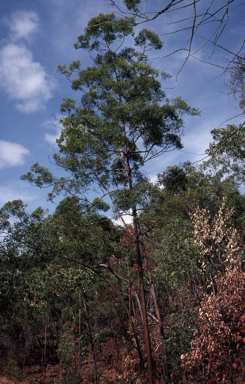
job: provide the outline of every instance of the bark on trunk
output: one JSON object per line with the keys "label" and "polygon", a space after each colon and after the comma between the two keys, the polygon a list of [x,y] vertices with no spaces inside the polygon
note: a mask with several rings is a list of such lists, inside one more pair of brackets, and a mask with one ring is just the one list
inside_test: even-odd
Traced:
{"label": "bark on trunk", "polygon": [[145,266],[147,270],[150,283],[151,287],[151,290],[153,298],[154,303],[155,311],[158,321],[158,325],[160,337],[162,338],[162,343],[164,360],[163,365],[163,374],[166,379],[163,383],[164,384],[169,380],[169,374],[168,367],[166,361],[166,357],[167,359],[166,353],[164,335],[164,330],[160,313],[158,302],[157,300],[155,286],[153,278],[149,267],[145,249],[142,238],[140,238],[143,249],[143,254],[144,258]]}
{"label": "bark on trunk", "polygon": [[148,325],[146,308],[145,297],[144,285],[143,276],[143,268],[140,249],[139,235],[138,231],[137,220],[137,215],[135,207],[133,210],[134,223],[135,241],[137,257],[137,261],[139,278],[140,288],[141,306],[143,319],[144,337],[145,344],[147,357],[147,362],[148,380],[149,384],[154,384],[152,365],[151,349],[150,340],[149,330]]}
{"label": "bark on trunk", "polygon": [[[152,364],[151,350],[149,330],[148,325],[146,308],[145,295],[143,276],[143,270],[141,253],[140,248],[140,241],[139,234],[140,236],[136,204],[132,200],[132,205],[133,221],[134,229],[135,243],[137,259],[138,273],[139,277],[140,291],[141,305],[143,321],[144,335],[144,339],[146,351],[147,358],[148,384],[154,384]],[[124,152],[126,163],[126,167],[125,169],[127,174],[128,182],[128,187],[130,194],[133,190],[133,187],[128,149],[127,144],[127,140],[125,128],[125,124],[123,122],[124,132]]]}

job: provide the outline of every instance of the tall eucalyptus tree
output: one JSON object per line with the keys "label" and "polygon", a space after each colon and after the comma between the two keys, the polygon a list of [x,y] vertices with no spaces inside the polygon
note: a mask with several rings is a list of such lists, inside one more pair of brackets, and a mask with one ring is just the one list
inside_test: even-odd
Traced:
{"label": "tall eucalyptus tree", "polygon": [[[68,78],[74,91],[81,91],[82,95],[78,106],[75,100],[68,98],[61,105],[61,111],[68,114],[62,120],[63,128],[58,143],[60,153],[54,155],[55,163],[70,174],[67,178],[56,178],[46,169],[36,163],[23,178],[40,187],[50,185],[53,189],[49,196],[51,200],[62,192],[79,196],[83,202],[85,210],[90,209],[97,204],[107,195],[110,199],[113,207],[125,226],[124,213],[130,211],[132,215],[134,238],[142,307],[145,346],[147,354],[148,382],[153,384],[154,374],[152,366],[150,341],[145,303],[143,260],[144,246],[139,212],[144,204],[145,179],[142,169],[148,161],[156,159],[165,152],[182,148],[180,135],[183,124],[182,115],[186,113],[191,115],[198,114],[197,110],[190,108],[180,97],[170,102],[162,90],[159,76],[166,78],[167,74],[151,67],[146,57],[146,52],[162,48],[162,43],[157,34],[143,28],[136,37],[134,32],[135,18],[118,18],[113,14],[101,14],[89,21],[84,33],[79,38],[74,48],[85,50],[91,56],[92,66],[83,69],[79,60],[74,62],[68,67],[59,65],[58,70]],[[89,188],[94,188],[102,193],[100,198],[90,204],[88,198]],[[131,47],[125,46],[128,41]]]}

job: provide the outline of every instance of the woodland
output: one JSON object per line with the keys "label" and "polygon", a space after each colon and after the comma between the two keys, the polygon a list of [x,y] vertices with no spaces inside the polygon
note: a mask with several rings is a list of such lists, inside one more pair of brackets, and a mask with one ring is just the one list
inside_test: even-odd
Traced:
{"label": "woodland", "polygon": [[[148,55],[163,48],[158,33],[146,28],[147,22],[161,17],[172,8],[181,19],[181,2],[170,1],[165,8],[154,14],[141,11],[141,0],[124,0],[124,12],[111,0],[116,12],[94,16],[74,45],[76,49],[85,51],[91,58],[91,66],[84,68],[79,60],[57,69],[68,80],[79,99],[66,98],[61,105],[63,127],[58,141],[59,153],[54,154],[54,162],[64,174],[58,178],[37,162],[22,178],[36,187],[49,188],[48,199],[59,201],[52,215],[39,207],[31,213],[21,199],[6,203],[0,210],[0,372],[18,383],[119,383],[123,384],[238,383],[245,383],[245,267],[244,252],[245,198],[240,187],[244,182],[244,145],[245,123],[212,130],[213,140],[206,152],[208,157],[201,163],[193,164],[189,162],[169,167],[157,175],[157,182],[153,183],[145,176],[144,167],[168,151],[182,148],[181,137],[185,116],[198,116],[199,110],[191,107],[180,97],[170,100],[162,89],[162,81],[168,78],[168,73],[157,71],[148,60]],[[245,65],[244,53],[235,54],[224,70],[229,74],[229,93],[237,98],[242,116],[245,105],[244,82]],[[189,26],[191,36],[186,51],[186,61],[191,54],[191,46],[198,25],[217,15],[208,8],[202,17],[196,13],[196,1],[191,1],[192,16]],[[222,29],[230,0],[225,7],[217,9],[222,13],[218,35]],[[132,217],[129,224],[126,215]]]}

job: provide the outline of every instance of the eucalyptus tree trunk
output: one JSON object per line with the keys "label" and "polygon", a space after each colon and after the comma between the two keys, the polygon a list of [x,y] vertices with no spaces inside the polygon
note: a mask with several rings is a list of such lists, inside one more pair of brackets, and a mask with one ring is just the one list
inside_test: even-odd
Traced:
{"label": "eucalyptus tree trunk", "polygon": [[[169,373],[168,368],[166,361],[166,352],[164,336],[164,330],[157,299],[154,280],[153,279],[149,266],[146,254],[146,252],[142,237],[141,230],[140,231],[140,241],[141,243],[145,266],[148,273],[148,275],[151,287],[151,290],[153,298],[155,310],[158,322],[158,326],[160,337],[162,338],[163,358],[164,356],[163,369],[163,375],[168,381],[169,377]],[[165,381],[162,383],[164,384],[167,382]]]}
{"label": "eucalyptus tree trunk", "polygon": [[[149,384],[154,384],[152,364],[151,347],[149,329],[148,325],[147,316],[144,285],[143,274],[142,257],[140,247],[140,230],[138,220],[136,204],[133,201],[132,204],[133,222],[134,230],[135,242],[136,252],[138,271],[140,291],[141,305],[142,315],[143,319],[144,339],[147,357],[147,362],[148,380]],[[127,172],[129,191],[132,192],[133,190],[133,185],[132,181],[128,150],[125,139],[125,147],[126,169],[126,174]],[[126,138],[126,134],[124,137]]]}
{"label": "eucalyptus tree trunk", "polygon": [[149,384],[153,384],[154,383],[152,366],[151,347],[149,331],[146,308],[145,298],[145,294],[143,276],[143,268],[140,247],[139,237],[137,221],[138,221],[136,209],[134,207],[133,211],[134,225],[135,238],[135,242],[137,257],[138,272],[139,278],[140,290],[141,304],[143,320],[144,336],[147,358],[147,364],[148,376]]}

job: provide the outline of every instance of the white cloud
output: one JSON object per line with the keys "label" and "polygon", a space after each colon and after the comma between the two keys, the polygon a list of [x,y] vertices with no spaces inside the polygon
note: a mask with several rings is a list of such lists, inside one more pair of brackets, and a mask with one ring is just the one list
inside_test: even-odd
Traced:
{"label": "white cloud", "polygon": [[0,49],[0,78],[2,87],[11,99],[19,101],[16,105],[16,108],[22,112],[33,112],[44,108],[44,103],[52,98],[52,92],[55,87],[54,81],[49,77],[40,63],[34,62],[31,51],[24,46],[13,44],[9,44]]}
{"label": "white cloud", "polygon": [[28,39],[31,35],[37,31],[38,27],[38,16],[35,12],[27,11],[15,11],[17,12],[13,13],[9,21],[8,22],[9,28],[10,26],[11,38],[15,41],[24,38]]}
{"label": "white cloud", "polygon": [[48,133],[45,134],[45,141],[52,145],[52,146],[56,146],[57,145],[56,140],[57,139],[58,139],[60,135],[60,131],[57,127],[57,131],[56,134],[52,135]]}
{"label": "white cloud", "polygon": [[22,38],[30,38],[38,27],[38,16],[33,12],[27,12],[19,11],[14,13],[9,22],[10,29],[9,42],[2,47],[0,51],[0,86],[12,100],[18,101],[15,108],[24,113],[34,112],[45,108],[45,103],[53,97],[53,91],[56,87],[56,83],[47,73],[40,63],[34,61],[32,53],[24,44],[16,41]]}
{"label": "white cloud", "polygon": [[51,130],[55,133],[51,134],[52,133],[46,133],[45,136],[45,141],[51,145],[57,147],[56,139],[60,138],[61,130],[63,128],[62,124],[59,122],[62,117],[61,115],[55,117],[55,120],[49,120],[43,123],[42,126],[44,126],[46,129]]}
{"label": "white cloud", "polygon": [[123,220],[119,217],[115,218],[112,218],[113,225],[124,226],[124,222],[127,225],[131,225],[133,224],[133,220],[132,211],[130,208],[130,210],[126,212],[122,212],[122,216]]}
{"label": "white cloud", "polygon": [[150,182],[154,185],[156,184],[158,180],[157,175],[149,175],[148,178]]}
{"label": "white cloud", "polygon": [[3,168],[7,167],[20,165],[24,163],[26,155],[30,154],[30,151],[21,145],[16,143],[7,142],[7,141],[0,140],[0,168]]}

